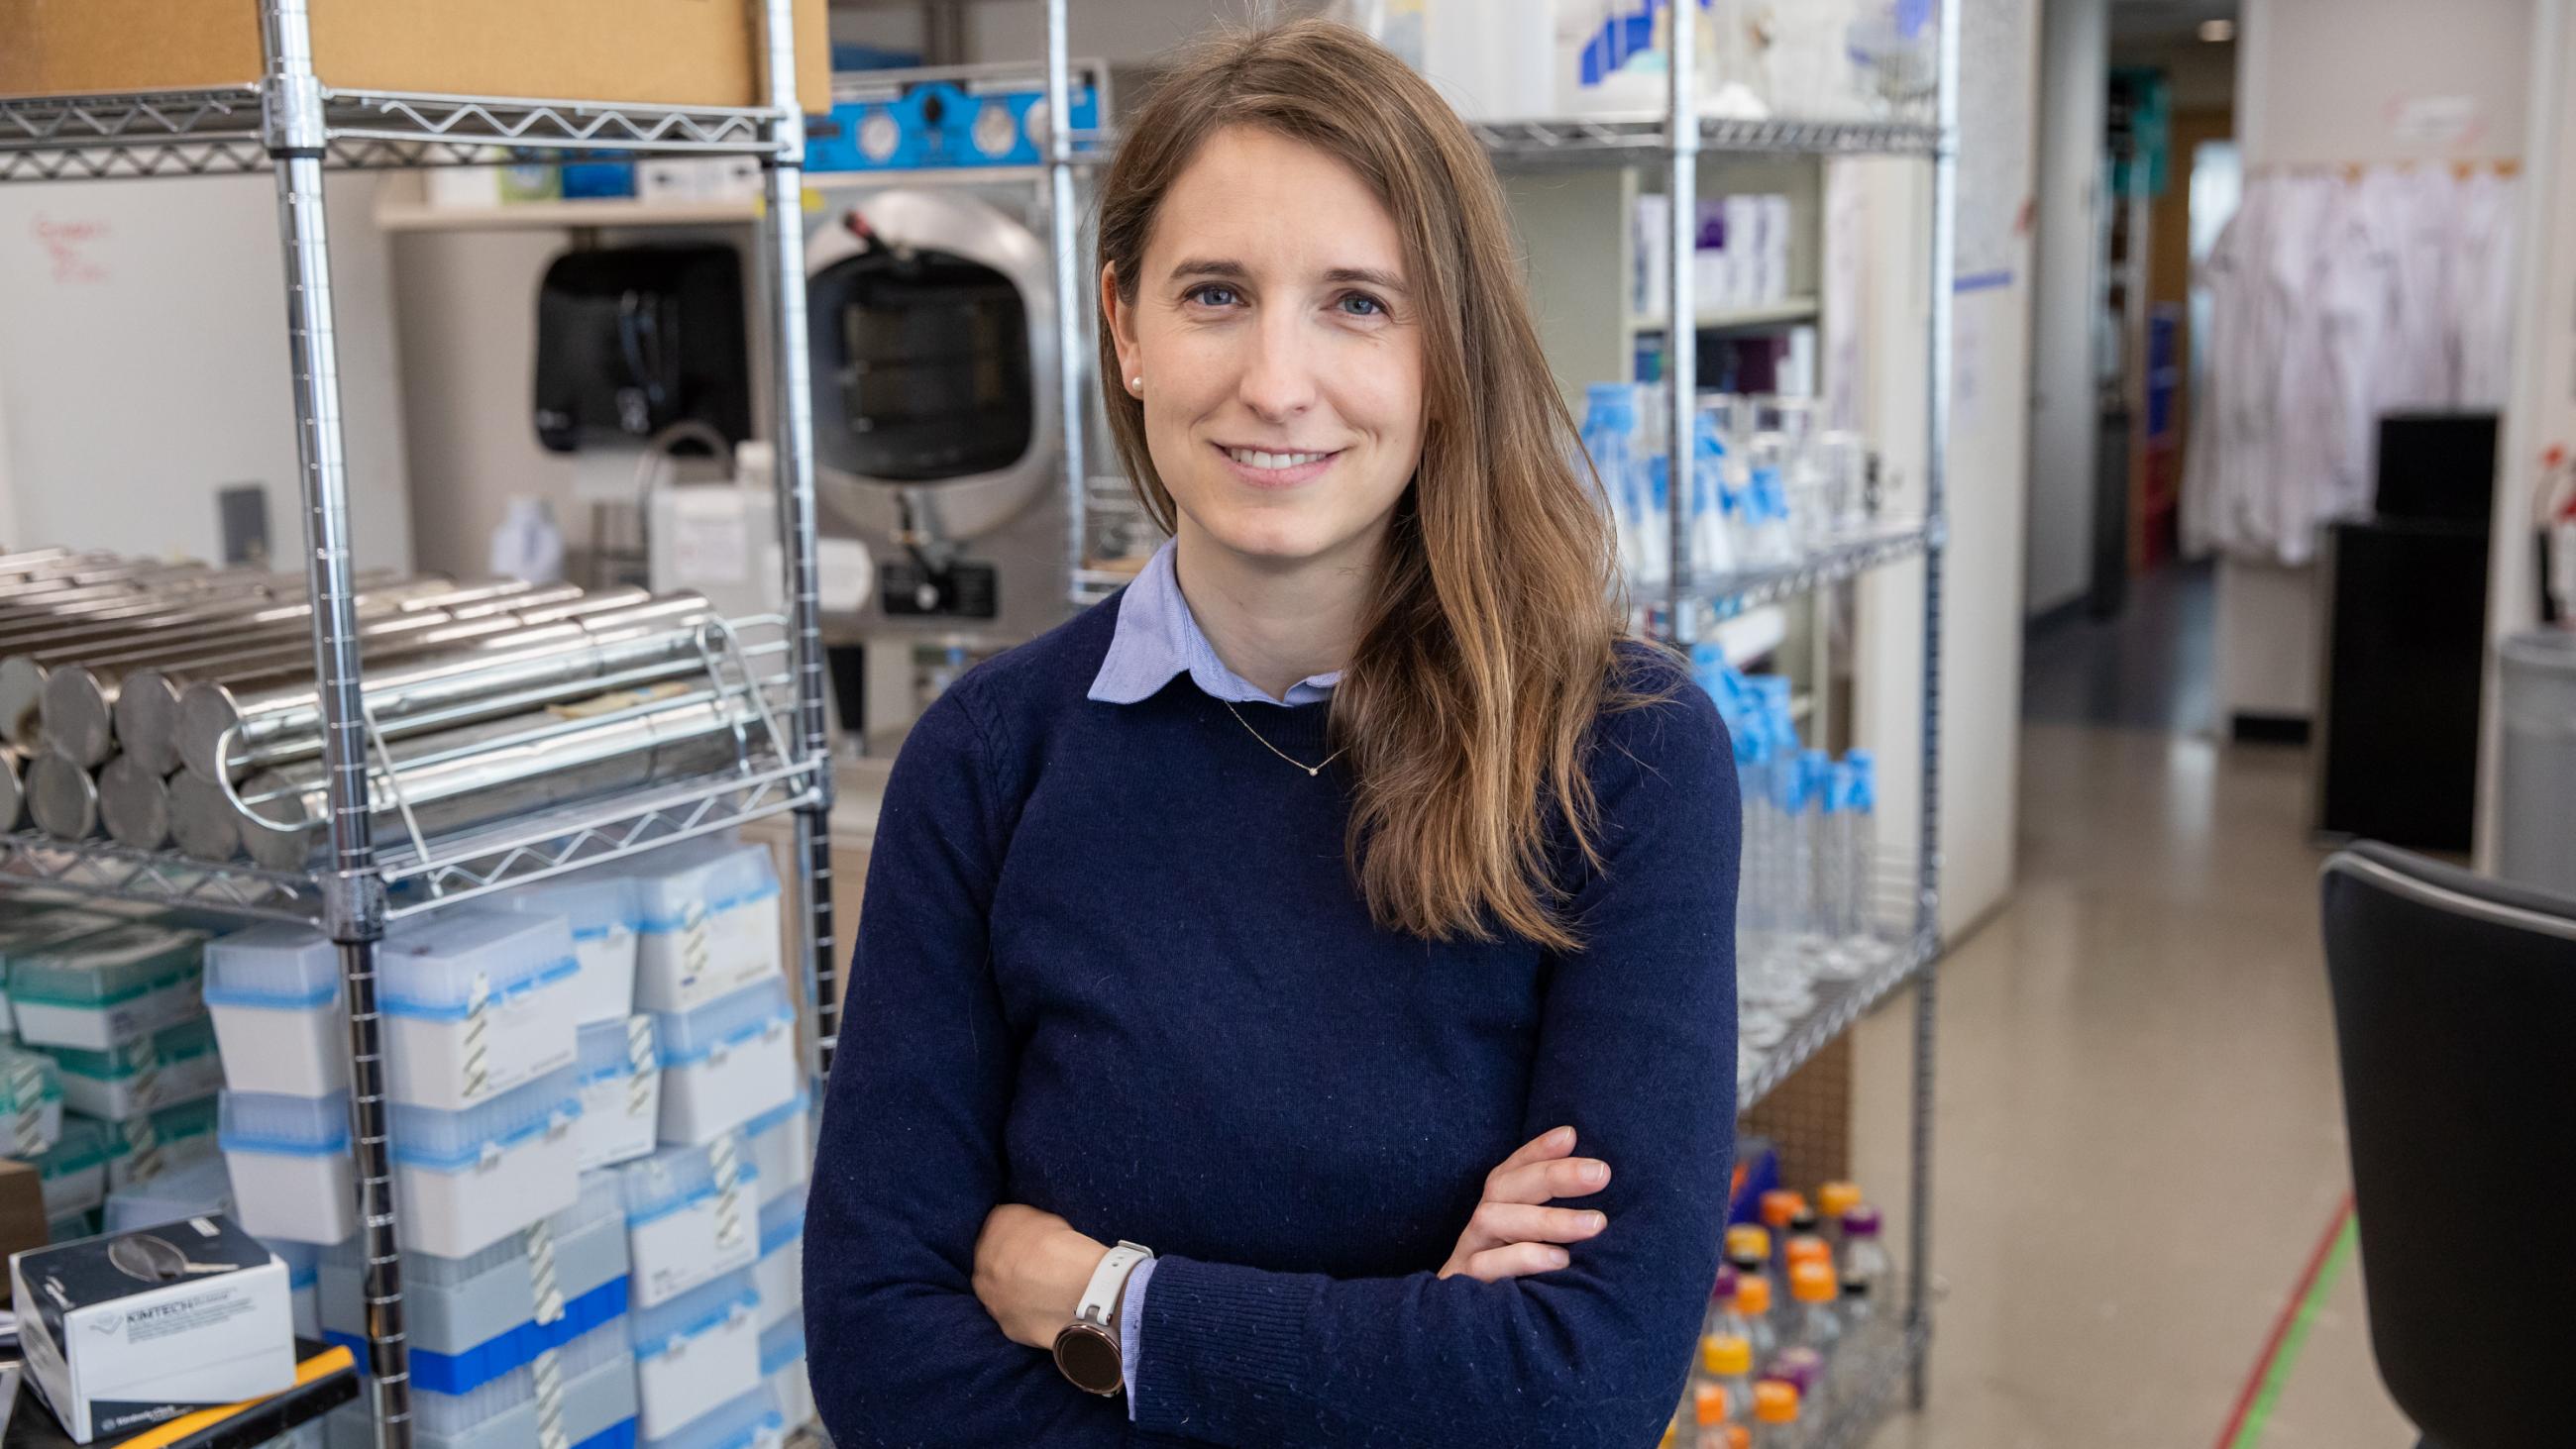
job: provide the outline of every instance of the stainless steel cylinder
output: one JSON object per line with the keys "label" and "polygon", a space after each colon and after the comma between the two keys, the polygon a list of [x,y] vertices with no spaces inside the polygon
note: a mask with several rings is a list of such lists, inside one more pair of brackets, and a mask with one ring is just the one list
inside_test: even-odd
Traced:
{"label": "stainless steel cylinder", "polygon": [[119,754],[108,761],[96,776],[97,808],[106,833],[120,844],[143,850],[159,850],[169,842],[171,831],[170,795],[164,779],[127,754]]}
{"label": "stainless steel cylinder", "polygon": [[15,831],[25,823],[25,797],[23,785],[24,757],[12,747],[0,746],[0,832]]}
{"label": "stainless steel cylinder", "polygon": [[[139,599],[100,601],[18,621],[0,622],[0,650],[12,652],[93,642],[103,650],[142,646],[147,642],[185,637],[183,632],[209,632],[223,628],[256,628],[310,617],[299,584],[254,592],[178,598],[147,596]],[[370,583],[362,597],[395,599],[432,595],[451,586],[435,578]]]}
{"label": "stainless steel cylinder", "polygon": [[[403,797],[423,834],[436,837],[611,791],[724,768],[747,746],[755,759],[770,758],[751,701],[704,689],[655,706],[591,722],[543,714],[417,737],[392,753]],[[301,869],[327,844],[326,766],[306,763],[252,776],[241,792],[254,813],[237,819],[242,840],[255,862],[276,870]],[[408,829],[383,770],[370,770],[371,827],[399,839]],[[773,686],[767,698],[775,711],[784,693]]]}
{"label": "stainless steel cylinder", "polygon": [[183,771],[167,781],[170,799],[172,840],[190,858],[211,862],[232,861],[242,854],[240,815],[217,784]]}
{"label": "stainless steel cylinder", "polygon": [[58,755],[38,754],[27,762],[24,779],[28,808],[39,829],[56,838],[71,842],[99,837],[102,828],[96,783],[88,770]]}
{"label": "stainless steel cylinder", "polygon": [[[699,666],[699,635],[714,613],[703,597],[687,594],[571,620],[580,637],[549,643],[527,635],[506,635],[370,673],[364,683],[364,702],[388,739],[493,718],[595,691],[600,680],[616,677],[628,685],[687,673]],[[319,755],[319,701],[307,680],[269,688],[200,680],[184,690],[175,738],[181,764],[209,781],[226,771],[236,780],[253,771]],[[140,742],[147,738],[143,724],[127,731],[120,699],[120,736]],[[231,732],[230,762],[217,760]]]}
{"label": "stainless steel cylinder", "polygon": [[[306,620],[243,633],[227,631],[156,643],[101,656],[81,647],[41,650],[0,660],[0,729],[18,722],[7,709],[31,674],[42,674],[36,735],[44,747],[91,766],[103,761],[115,743],[114,711],[123,680],[143,668],[164,665],[217,674],[310,660],[309,611]],[[520,615],[480,592],[452,610],[437,595],[368,600],[360,613],[359,637],[371,648],[387,647],[385,642],[408,636],[421,647],[481,636],[522,626]],[[536,596],[554,607],[577,607],[580,601],[550,589]],[[176,688],[165,684],[169,709],[175,713]]]}

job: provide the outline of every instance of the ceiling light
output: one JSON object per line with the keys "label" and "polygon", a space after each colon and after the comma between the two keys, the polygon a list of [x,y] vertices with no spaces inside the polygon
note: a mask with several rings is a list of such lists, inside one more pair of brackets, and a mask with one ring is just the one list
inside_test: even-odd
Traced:
{"label": "ceiling light", "polygon": [[2233,20],[2225,18],[2213,18],[2200,23],[2197,29],[2199,40],[2211,43],[2226,43],[2235,39],[2236,25]]}

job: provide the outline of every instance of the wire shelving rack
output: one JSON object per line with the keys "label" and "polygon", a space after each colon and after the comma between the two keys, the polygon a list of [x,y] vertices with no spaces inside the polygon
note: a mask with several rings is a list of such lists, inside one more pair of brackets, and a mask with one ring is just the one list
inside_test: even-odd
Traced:
{"label": "wire shelving rack", "polygon": [[[333,89],[315,73],[309,0],[259,0],[265,70],[259,82],[239,86],[0,100],[0,183],[273,172],[276,176],[306,547],[329,810],[327,863],[306,871],[277,871],[25,834],[0,837],[0,890],[58,890],[317,925],[339,946],[349,1012],[353,1145],[364,1248],[370,1403],[381,1449],[409,1449],[413,1427],[376,984],[377,952],[389,922],[521,883],[792,811],[797,970],[814,1024],[817,1067],[838,1037],[828,820],[832,799],[816,567],[812,410],[805,312],[803,208],[804,122],[795,87],[793,0],[758,0],[766,105],[707,107]],[[451,838],[379,845],[375,833],[349,541],[349,505],[323,178],[332,170],[487,164],[495,146],[522,162],[608,155],[755,156],[765,169],[759,245],[776,371],[774,428],[792,694],[780,748],[741,757],[735,769],[655,784]]]}

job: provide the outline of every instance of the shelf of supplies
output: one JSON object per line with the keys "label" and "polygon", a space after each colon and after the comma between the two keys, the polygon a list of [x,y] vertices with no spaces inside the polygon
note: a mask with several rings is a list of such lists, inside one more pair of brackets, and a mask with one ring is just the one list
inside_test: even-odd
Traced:
{"label": "shelf of supplies", "polygon": [[[324,89],[326,162],[337,167],[358,169],[490,163],[489,147],[510,148],[516,160],[559,159],[566,154],[763,155],[775,150],[774,112],[765,108],[683,106],[345,90]],[[115,94],[0,99],[0,182],[241,173],[269,168],[263,84]]]}
{"label": "shelf of supplies", "polygon": [[[1661,113],[1475,122],[1471,127],[1499,164],[1516,167],[1634,162],[1670,153],[1666,119]],[[1701,145],[1704,153],[1822,155],[1934,155],[1941,149],[1943,134],[1937,126],[1905,122],[1866,120],[1731,119],[1702,118]]]}
{"label": "shelf of supplies", "polygon": [[[504,888],[607,862],[792,811],[817,799],[805,766],[769,761],[753,769],[680,779],[511,820],[501,826],[434,839],[426,857],[405,843],[382,838],[375,873],[397,895],[385,914],[393,920],[455,904]],[[280,872],[241,862],[215,864],[168,852],[141,851],[102,840],[68,842],[31,831],[0,835],[0,882],[251,918],[324,925],[325,877],[322,872]]]}
{"label": "shelf of supplies", "polygon": [[[1877,525],[1862,533],[1814,551],[1790,563],[1735,570],[1694,578],[1684,592],[1722,618],[1797,595],[1921,554],[1941,541],[1942,531],[1937,524],[1910,523],[1898,525]],[[1650,603],[1663,594],[1661,586],[1631,585],[1638,600]]]}
{"label": "shelf of supplies", "polygon": [[374,217],[380,229],[392,233],[539,230],[600,227],[667,227],[750,224],[759,220],[762,205],[756,198],[731,201],[669,201],[628,198],[577,198],[573,199],[449,207],[419,202],[389,202],[378,205]]}
{"label": "shelf of supplies", "polygon": [[1750,1110],[1878,1004],[1910,981],[1938,955],[1936,943],[1927,938],[1910,943],[1892,942],[1895,950],[1886,962],[1854,980],[1813,983],[1815,1003],[1790,1026],[1786,1036],[1747,1071],[1739,1071],[1738,1111]]}
{"label": "shelf of supplies", "polygon": [[[1696,325],[1699,331],[1748,332],[1812,322],[1820,315],[1818,298],[1807,296],[1741,307],[1705,309],[1699,312]],[[1630,316],[1628,324],[1632,332],[1661,334],[1668,327],[1668,318],[1661,315],[1638,314]]]}

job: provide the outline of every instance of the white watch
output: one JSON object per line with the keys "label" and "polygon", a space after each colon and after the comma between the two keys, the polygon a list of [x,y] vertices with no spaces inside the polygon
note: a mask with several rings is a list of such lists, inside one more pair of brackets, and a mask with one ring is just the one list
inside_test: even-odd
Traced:
{"label": "white watch", "polygon": [[1112,1319],[1133,1269],[1154,1256],[1150,1249],[1123,1240],[1106,1254],[1092,1275],[1077,1308],[1076,1319],[1059,1332],[1054,1344],[1054,1356],[1060,1371],[1070,1382],[1087,1392],[1106,1397],[1118,1395],[1124,1387],[1123,1357]]}

